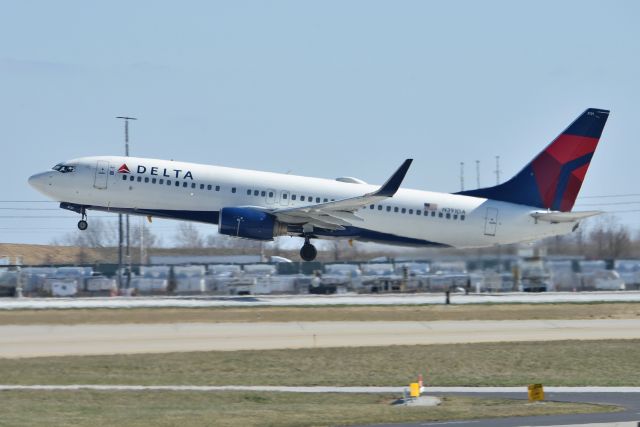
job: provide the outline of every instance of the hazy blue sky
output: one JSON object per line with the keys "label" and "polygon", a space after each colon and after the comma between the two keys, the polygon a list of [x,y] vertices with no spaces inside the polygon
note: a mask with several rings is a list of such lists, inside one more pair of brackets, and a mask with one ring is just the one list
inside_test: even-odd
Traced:
{"label": "hazy blue sky", "polygon": [[[640,193],[637,184],[640,124],[640,2],[627,1],[466,1],[326,1],[318,2],[108,1],[7,1],[0,3],[0,134],[3,150],[1,208],[56,207],[51,204],[5,203],[16,200],[46,200],[27,185],[26,178],[63,160],[81,156],[123,153],[122,124],[113,116],[134,115],[140,119],[131,128],[131,154],[324,177],[355,176],[375,184],[383,181],[407,156],[416,159],[405,181],[408,187],[448,192],[459,190],[459,162],[465,161],[467,188],[475,187],[475,160],[481,160],[481,184],[494,184],[495,155],[500,155],[504,178],[516,172],[588,106],[613,110],[580,196]],[[76,216],[62,211],[19,211],[1,210],[0,241],[45,243],[75,228]],[[615,199],[583,199],[583,203],[639,201],[635,204],[598,206],[608,210],[640,210],[639,197]],[[640,227],[639,212],[623,213],[619,218],[635,228]],[[167,234],[176,223],[160,221],[153,226]]]}

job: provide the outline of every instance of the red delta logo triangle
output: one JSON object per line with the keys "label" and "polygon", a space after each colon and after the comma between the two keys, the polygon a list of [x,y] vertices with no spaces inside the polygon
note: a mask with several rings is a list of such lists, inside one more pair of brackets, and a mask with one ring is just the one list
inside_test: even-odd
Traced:
{"label": "red delta logo triangle", "polygon": [[130,173],[130,171],[127,165],[126,164],[122,164],[118,170],[118,173]]}

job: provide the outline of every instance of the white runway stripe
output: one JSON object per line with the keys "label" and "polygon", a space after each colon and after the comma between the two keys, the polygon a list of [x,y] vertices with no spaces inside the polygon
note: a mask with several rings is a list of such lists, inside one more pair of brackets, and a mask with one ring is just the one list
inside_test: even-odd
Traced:
{"label": "white runway stripe", "polygon": [[[311,386],[307,387],[299,386],[237,386],[233,385],[225,386],[158,385],[151,386],[135,385],[111,385],[77,384],[75,385],[0,385],[0,391],[13,391],[17,390],[30,391],[75,391],[82,390],[105,391],[178,391],[201,392],[232,391],[292,392],[299,393],[401,393],[408,387],[343,387]],[[443,393],[527,393],[527,386],[523,387],[425,387],[425,394]],[[551,386],[543,388],[549,393],[640,393],[640,387],[555,387]]]}
{"label": "white runway stripe", "polygon": [[[0,310],[29,309],[109,308],[141,308],[164,307],[186,308],[209,307],[291,306],[361,305],[403,305],[444,304],[444,294],[407,294],[361,295],[350,294],[338,295],[304,295],[229,297],[109,297],[82,298],[42,298],[0,299]],[[580,293],[564,292],[554,292],[538,294],[524,293],[450,295],[454,304],[502,303],[563,303],[570,302],[577,303],[600,302],[640,302],[640,292],[628,291],[626,292],[584,292]]]}

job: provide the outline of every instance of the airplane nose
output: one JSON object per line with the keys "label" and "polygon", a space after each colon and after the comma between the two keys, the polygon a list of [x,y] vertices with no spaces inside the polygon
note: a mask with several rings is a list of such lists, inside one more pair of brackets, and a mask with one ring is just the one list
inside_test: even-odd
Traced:
{"label": "airplane nose", "polygon": [[28,178],[28,182],[30,186],[31,186],[35,189],[41,191],[47,186],[47,184],[49,173],[45,172],[46,173],[41,173],[33,175],[32,176]]}

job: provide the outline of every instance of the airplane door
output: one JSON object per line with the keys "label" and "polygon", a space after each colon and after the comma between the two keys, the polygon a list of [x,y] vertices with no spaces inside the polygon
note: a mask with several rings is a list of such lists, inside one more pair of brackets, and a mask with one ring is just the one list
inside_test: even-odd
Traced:
{"label": "airplane door", "polygon": [[108,173],[109,165],[107,161],[97,161],[95,176],[94,181],[94,187],[97,189],[106,189],[107,187]]}
{"label": "airplane door", "polygon": [[273,205],[275,202],[276,204],[276,191],[273,189],[269,189],[267,190],[266,201],[267,205]]}
{"label": "airplane door", "polygon": [[285,206],[287,206],[289,203],[289,198],[290,196],[288,191],[282,191],[280,194],[280,205]]}
{"label": "airplane door", "polygon": [[498,209],[494,208],[488,207],[486,211],[484,230],[484,234],[488,236],[495,236],[497,227]]}

